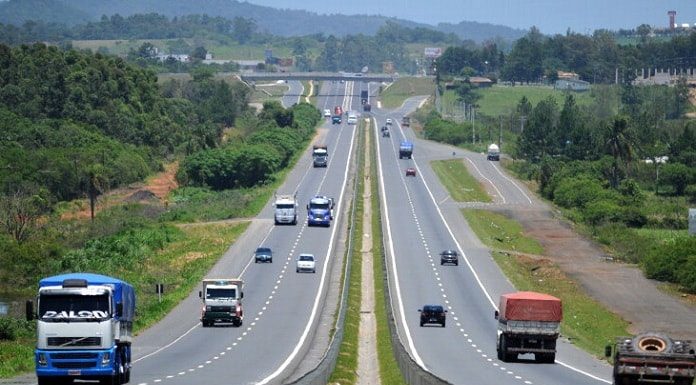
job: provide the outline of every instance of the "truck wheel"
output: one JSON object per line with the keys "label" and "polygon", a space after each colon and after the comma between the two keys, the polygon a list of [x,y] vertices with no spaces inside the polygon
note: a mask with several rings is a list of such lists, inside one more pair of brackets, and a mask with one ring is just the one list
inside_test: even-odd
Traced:
{"label": "truck wheel", "polygon": [[517,357],[517,353],[509,353],[507,352],[508,344],[507,338],[505,334],[504,334],[502,335],[501,336],[500,349],[502,356],[502,361],[505,362],[510,362],[514,361]]}
{"label": "truck wheel", "polygon": [[292,225],[296,225],[297,224],[297,220],[296,217],[295,217],[292,222]]}
{"label": "truck wheel", "polygon": [[668,353],[672,351],[673,343],[669,337],[661,333],[647,332],[638,335],[632,339],[632,343],[634,351],[653,353]]}

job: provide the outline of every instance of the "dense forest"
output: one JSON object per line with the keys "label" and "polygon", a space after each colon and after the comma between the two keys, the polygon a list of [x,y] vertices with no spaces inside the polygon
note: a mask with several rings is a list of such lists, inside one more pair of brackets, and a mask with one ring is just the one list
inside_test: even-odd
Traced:
{"label": "dense forest", "polygon": [[[14,47],[0,46],[0,131],[4,137],[0,144],[0,263],[0,292],[8,290],[21,291],[32,286],[41,275],[74,270],[107,271],[110,266],[146,256],[145,249],[170,239],[171,228],[156,223],[187,217],[222,219],[246,214],[250,203],[263,196],[253,190],[274,182],[275,178],[306,145],[321,117],[317,109],[305,103],[286,110],[276,102],[266,102],[262,113],[248,110],[249,88],[240,82],[231,84],[214,78],[212,72],[198,69],[190,81],[171,80],[160,86],[152,72],[127,63],[120,58],[36,45]],[[133,204],[107,209],[94,217],[94,200],[109,190],[141,180],[174,158],[181,161],[178,179],[182,188],[170,206]],[[91,223],[62,217],[67,200],[89,198],[93,218]],[[227,190],[232,192],[215,195],[212,190]],[[223,130],[234,130],[225,136]]]}
{"label": "dense forest", "polygon": [[374,35],[386,22],[390,21],[409,28],[420,27],[455,34],[461,39],[468,39],[479,42],[499,37],[506,40],[514,40],[523,35],[524,31],[503,26],[463,21],[458,24],[449,24],[436,26],[380,16],[358,15],[323,14],[301,10],[279,9],[255,5],[250,3],[231,0],[209,0],[201,1],[179,0],[124,0],[112,2],[106,1],[76,0],[11,0],[0,3],[0,23],[21,26],[27,21],[53,23],[64,23],[70,25],[82,24],[98,21],[104,15],[110,16],[118,14],[124,17],[139,14],[159,13],[169,18],[198,14],[214,15],[231,20],[239,17],[254,20],[260,33],[287,37],[313,35],[333,35],[339,37],[354,34]]}
{"label": "dense forest", "polygon": [[642,69],[675,69],[682,70],[696,67],[696,32],[686,35],[676,36],[669,40],[646,39],[635,45],[619,45],[613,33],[602,30],[595,31],[591,36],[570,32],[564,35],[544,36],[534,27],[530,32],[515,42],[510,53],[504,53],[490,44],[485,44],[481,47],[452,46],[448,48],[436,63],[438,75],[445,77],[452,76],[464,76],[476,74],[490,74],[502,80],[514,82],[540,82],[546,80],[556,80],[558,71],[569,71],[577,73],[581,79],[593,83],[614,83],[618,74],[619,82],[633,80]]}

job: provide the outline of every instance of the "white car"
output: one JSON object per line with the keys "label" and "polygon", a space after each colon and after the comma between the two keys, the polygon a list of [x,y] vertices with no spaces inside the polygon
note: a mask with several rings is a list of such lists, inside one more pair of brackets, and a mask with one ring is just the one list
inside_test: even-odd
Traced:
{"label": "white car", "polygon": [[392,119],[391,118],[387,118],[386,121],[386,125],[392,125],[393,123]]}
{"label": "white car", "polygon": [[310,272],[315,273],[316,271],[315,257],[311,254],[300,254],[297,259],[296,268],[296,273],[305,272]]}
{"label": "white car", "polygon": [[328,109],[324,109],[323,112],[323,116],[326,117],[331,117],[331,111]]}

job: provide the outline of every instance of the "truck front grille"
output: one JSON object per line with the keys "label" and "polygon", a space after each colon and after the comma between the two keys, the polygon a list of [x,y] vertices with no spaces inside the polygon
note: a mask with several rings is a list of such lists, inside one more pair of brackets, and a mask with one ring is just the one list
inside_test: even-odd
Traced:
{"label": "truck front grille", "polygon": [[230,306],[211,306],[211,311],[214,312],[232,312],[233,310],[234,309]]}
{"label": "truck front grille", "polygon": [[63,362],[57,361],[59,362],[53,362],[53,367],[61,369],[78,369],[91,368],[96,367],[96,361],[89,361],[67,362]]}
{"label": "truck front grille", "polygon": [[47,337],[47,345],[50,346],[60,347],[91,346],[101,346],[101,337]]}
{"label": "truck front grille", "polygon": [[98,355],[97,353],[79,352],[74,353],[70,352],[64,352],[60,353],[51,353],[50,355],[51,359],[97,359]]}

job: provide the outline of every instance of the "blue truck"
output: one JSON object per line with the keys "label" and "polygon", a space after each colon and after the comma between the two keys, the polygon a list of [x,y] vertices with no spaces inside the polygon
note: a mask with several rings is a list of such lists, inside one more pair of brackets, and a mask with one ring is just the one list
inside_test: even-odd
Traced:
{"label": "blue truck", "polygon": [[410,159],[412,158],[413,148],[413,143],[405,140],[400,143],[399,152],[399,159],[407,158]]}
{"label": "blue truck", "polygon": [[307,212],[308,226],[318,225],[319,226],[330,226],[333,217],[334,199],[325,196],[317,195],[310,199],[309,203],[307,205]]}
{"label": "blue truck", "polygon": [[118,279],[102,275],[87,273],[71,273],[44,278],[40,281],[35,313],[33,302],[27,302],[27,319],[37,318],[37,341],[35,353],[36,373],[39,385],[62,383],[71,383],[73,379],[88,380],[98,380],[102,384],[116,385],[130,382],[132,329],[135,312],[135,292],[133,286]]}

